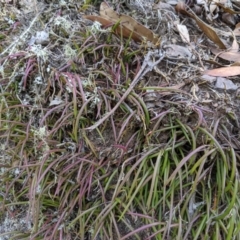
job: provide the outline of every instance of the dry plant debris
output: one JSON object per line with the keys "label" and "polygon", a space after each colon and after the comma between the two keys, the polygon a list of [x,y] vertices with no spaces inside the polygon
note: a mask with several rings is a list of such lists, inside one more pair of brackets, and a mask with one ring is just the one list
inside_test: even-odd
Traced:
{"label": "dry plant debris", "polygon": [[240,239],[240,184],[239,180],[240,142],[239,40],[240,34],[240,5],[238,0],[222,0],[150,1],[138,0],[116,1],[80,0],[50,1],[46,0],[20,1],[0,1],[0,189],[0,239],[52,239],[95,239],[99,240],[112,239]]}

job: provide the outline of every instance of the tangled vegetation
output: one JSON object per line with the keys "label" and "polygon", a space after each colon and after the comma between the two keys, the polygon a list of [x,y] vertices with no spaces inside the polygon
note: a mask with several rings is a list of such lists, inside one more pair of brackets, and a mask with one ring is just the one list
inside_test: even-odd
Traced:
{"label": "tangled vegetation", "polygon": [[[131,16],[161,36],[161,45],[137,43],[129,38],[114,35],[119,22],[103,27],[96,21],[87,20],[83,15],[98,15],[100,5],[99,1],[52,1],[33,1],[29,7],[24,1],[0,2],[0,90],[0,167],[0,208],[0,239],[99,239],[159,239],[240,239],[240,222],[239,209],[240,205],[239,166],[240,155],[239,130],[239,92],[215,89],[213,83],[202,78],[201,70],[217,64],[208,51],[208,40],[195,26],[193,21],[187,20],[193,39],[197,37],[196,46],[191,49],[193,57],[171,56],[166,46],[178,43],[184,45],[174,24],[183,18],[171,9],[158,9],[148,12],[148,6],[144,6],[144,1],[111,1],[107,2],[117,10]],[[221,59],[218,64],[224,64]]]}

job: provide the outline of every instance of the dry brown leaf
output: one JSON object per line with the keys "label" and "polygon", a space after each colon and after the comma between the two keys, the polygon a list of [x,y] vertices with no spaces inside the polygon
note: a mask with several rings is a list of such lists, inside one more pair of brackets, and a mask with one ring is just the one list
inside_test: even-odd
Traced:
{"label": "dry brown leaf", "polygon": [[229,13],[223,13],[222,16],[222,21],[230,26],[235,26],[236,22],[236,19],[234,15]]}
{"label": "dry brown leaf", "polygon": [[240,23],[237,23],[233,32],[235,36],[240,36]]}
{"label": "dry brown leaf", "polygon": [[214,69],[204,71],[203,74],[206,74],[211,76],[228,77],[233,76],[240,75],[240,67],[238,66],[232,66],[228,67],[225,67]]}
{"label": "dry brown leaf", "polygon": [[213,49],[212,47],[211,52],[214,54],[221,58],[229,61],[238,62],[240,61],[240,52],[222,52],[221,50],[214,48]]}
{"label": "dry brown leaf", "polygon": [[102,25],[106,27],[107,26],[111,26],[115,23],[105,18],[99,16],[91,15],[83,15],[82,17],[89,20],[93,21],[97,21],[102,24]]}
{"label": "dry brown leaf", "polygon": [[[119,24],[115,29],[114,33],[118,35],[118,36],[122,36],[126,38],[129,38],[131,36],[134,41],[139,42],[143,41],[143,37],[136,33],[133,33],[133,31]],[[97,21],[101,23],[104,27],[108,27],[113,25],[117,23],[116,22],[108,20],[108,19],[98,16],[88,15],[84,15],[83,17],[92,21]]]}
{"label": "dry brown leaf", "polygon": [[212,65],[214,65],[220,67],[224,67],[224,65],[220,63],[213,60],[204,60],[203,58],[203,61]]}
{"label": "dry brown leaf", "polygon": [[212,1],[209,6],[209,11],[211,14],[212,17],[214,15],[214,11],[216,11],[217,7],[216,2],[217,4],[216,0],[214,1]]}
{"label": "dry brown leaf", "polygon": [[126,38],[132,37],[132,39],[138,42],[147,41],[149,41],[155,44],[159,43],[159,38],[160,37],[155,34],[149,29],[144,26],[131,17],[126,15],[120,15],[118,14],[104,2],[102,2],[100,6],[100,16],[102,17],[96,16],[83,16],[86,18],[94,21],[98,21],[104,26],[109,25],[109,21],[110,22],[114,24],[117,24],[115,31],[116,34],[122,36]]}
{"label": "dry brown leaf", "polygon": [[179,2],[176,7],[176,11],[188,16],[194,19],[199,27],[209,39],[213,41],[216,45],[217,44],[220,49],[226,49],[226,47],[219,37],[216,33],[214,29],[209,25],[204,22],[199,18],[195,15],[195,13],[189,8],[190,9],[186,10],[187,7],[185,3],[181,2]]}
{"label": "dry brown leaf", "polygon": [[233,35],[234,39],[232,45],[232,47],[227,51],[223,51],[219,49],[213,48],[211,48],[211,52],[219,57],[226,60],[235,62],[239,62],[240,60],[240,53],[238,52],[239,50],[239,45],[236,38],[234,34]]}
{"label": "dry brown leaf", "polygon": [[237,40],[235,36],[234,37],[234,38],[231,49],[230,48],[230,52],[238,52],[239,50],[239,45]]}
{"label": "dry brown leaf", "polygon": [[181,24],[177,24],[177,29],[179,32],[183,42],[188,43],[190,43],[190,38],[188,30],[186,26]]}
{"label": "dry brown leaf", "polygon": [[155,34],[150,30],[145,27],[136,21],[132,18],[128,16],[124,15],[119,15],[119,17],[118,21],[120,21],[120,25],[122,25],[124,30],[126,29],[126,31],[128,30],[130,34],[131,32],[134,37],[134,35],[141,36],[142,39],[146,38],[147,41],[150,41],[154,43],[154,44],[157,43],[157,37],[155,40],[154,36]]}
{"label": "dry brown leaf", "polygon": [[231,65],[232,66],[240,66],[240,61],[238,62],[236,62]]}
{"label": "dry brown leaf", "polygon": [[216,2],[215,3],[216,5],[222,8],[224,12],[231,14],[240,14],[240,12],[239,11],[235,11],[232,9],[228,7],[225,7],[224,4]]}
{"label": "dry brown leaf", "polygon": [[104,2],[102,2],[100,6],[100,10],[99,12],[100,16],[101,16],[109,20],[117,22],[119,18],[119,15],[110,7]]}

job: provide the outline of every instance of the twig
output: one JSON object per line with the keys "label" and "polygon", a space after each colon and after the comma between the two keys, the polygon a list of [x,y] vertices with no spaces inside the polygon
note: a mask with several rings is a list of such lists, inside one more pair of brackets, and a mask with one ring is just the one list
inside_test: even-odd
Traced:
{"label": "twig", "polygon": [[[127,97],[134,88],[135,86],[144,75],[150,71],[152,71],[155,66],[161,62],[165,55],[161,52],[158,51],[160,50],[157,50],[153,51],[149,51],[147,55],[146,55],[143,63],[139,71],[129,86],[129,87],[118,102],[111,111],[107,113],[104,117],[100,119],[93,125],[85,129],[91,130],[93,130],[95,129],[101,124],[114,113],[121,104]],[[151,59],[151,57],[159,57],[159,59],[155,62],[154,63]]]}

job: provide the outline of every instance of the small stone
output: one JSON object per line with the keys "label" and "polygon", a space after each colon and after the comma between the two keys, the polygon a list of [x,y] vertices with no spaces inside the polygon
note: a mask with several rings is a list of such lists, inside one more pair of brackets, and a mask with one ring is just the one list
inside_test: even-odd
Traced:
{"label": "small stone", "polygon": [[36,34],[36,36],[32,36],[28,43],[31,47],[34,44],[46,45],[48,44],[50,40],[49,37],[49,33],[45,31],[38,31]]}
{"label": "small stone", "polygon": [[207,75],[203,75],[202,74],[201,79],[209,82],[212,83],[215,81],[216,81],[216,77]]}
{"label": "small stone", "polygon": [[217,80],[215,84],[215,88],[226,90],[234,90],[238,89],[238,86],[233,83],[232,81],[222,77],[217,77]]}

